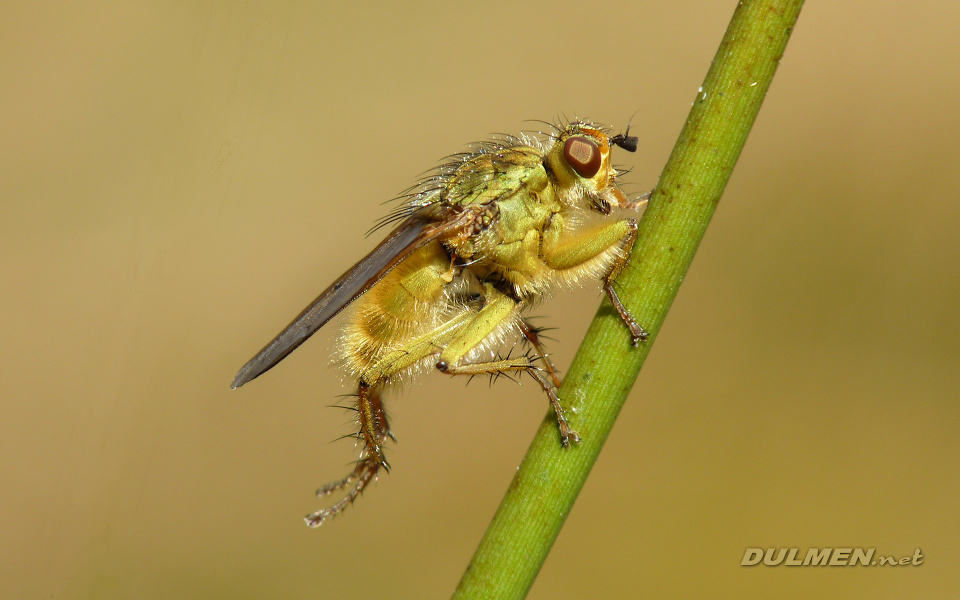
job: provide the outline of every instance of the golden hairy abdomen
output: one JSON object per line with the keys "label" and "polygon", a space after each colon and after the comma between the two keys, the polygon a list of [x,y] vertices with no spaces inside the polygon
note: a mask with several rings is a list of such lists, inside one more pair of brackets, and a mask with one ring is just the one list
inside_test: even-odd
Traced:
{"label": "golden hairy abdomen", "polygon": [[412,340],[438,327],[446,314],[448,306],[444,296],[444,287],[448,282],[445,277],[450,269],[450,258],[438,241],[434,242],[410,255],[354,303],[338,342],[339,355],[345,366],[355,376],[360,376],[386,354],[404,346]]}

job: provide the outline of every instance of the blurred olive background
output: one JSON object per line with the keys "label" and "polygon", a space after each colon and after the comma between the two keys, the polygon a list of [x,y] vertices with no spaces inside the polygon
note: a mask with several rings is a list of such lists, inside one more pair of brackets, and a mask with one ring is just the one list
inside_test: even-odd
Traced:
{"label": "blurred olive background", "polygon": [[[457,381],[430,373],[391,401],[393,470],[341,518],[309,531],[300,517],[322,506],[312,490],[345,474],[355,454],[351,441],[329,442],[351,430],[350,414],[328,406],[351,387],[329,363],[336,327],[326,328],[274,371],[238,391],[228,389],[235,371],[324,288],[377,242],[363,233],[390,208],[383,205],[439,159],[491,134],[539,128],[526,120],[578,115],[623,128],[631,116],[641,149],[617,160],[631,168],[626,190],[637,194],[654,186],[736,4],[732,2],[602,2],[379,5],[164,2],[73,4],[5,3],[0,10],[0,309],[2,389],[0,452],[0,594],[5,598],[420,598],[448,596],[472,554],[548,405],[535,385]],[[605,597],[957,598],[960,593],[960,407],[960,241],[960,5],[809,2],[701,249],[616,428],[530,595],[534,598]],[[876,547],[879,555],[925,555],[920,567],[740,567],[744,550],[757,547]],[[535,312],[558,329],[550,348],[566,367],[601,297],[594,286],[556,297]]]}

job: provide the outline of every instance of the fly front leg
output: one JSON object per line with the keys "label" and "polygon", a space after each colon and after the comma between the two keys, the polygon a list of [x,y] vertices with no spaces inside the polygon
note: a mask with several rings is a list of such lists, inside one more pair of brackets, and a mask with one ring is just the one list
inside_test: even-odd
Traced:
{"label": "fly front leg", "polygon": [[627,203],[624,207],[629,210],[633,210],[638,211],[642,208],[645,208],[648,203],[649,199],[652,197],[653,191],[649,191],[639,196],[634,200]]}
{"label": "fly front leg", "polygon": [[630,330],[632,345],[637,346],[641,340],[647,339],[648,335],[622,303],[614,287],[614,281],[625,265],[637,235],[637,223],[634,218],[614,222],[590,231],[560,238],[556,237],[544,237],[543,259],[549,268],[559,271],[569,271],[575,279],[582,273],[595,272],[606,266],[602,272],[603,288],[620,317]]}
{"label": "fly front leg", "polygon": [[637,222],[633,218],[623,222],[629,223],[629,232],[621,247],[621,251],[616,256],[610,269],[604,277],[603,286],[613,306],[630,331],[632,345],[636,348],[641,340],[646,340],[649,335],[626,308],[621,301],[614,286],[614,281],[625,265],[636,238],[637,228]]}
{"label": "fly front leg", "polygon": [[[570,426],[565,411],[558,398],[555,387],[541,373],[538,367],[526,356],[483,362],[460,364],[464,356],[479,345],[491,334],[504,324],[514,322],[518,319],[520,305],[513,299],[496,290],[493,286],[486,284],[484,294],[487,302],[471,322],[462,327],[444,348],[436,365],[440,371],[453,375],[496,375],[511,372],[526,372],[535,379],[547,395],[556,415],[563,445],[568,447],[571,442],[580,442],[580,437]],[[559,382],[555,372],[547,359],[543,357],[552,377]],[[526,335],[529,330],[521,320],[520,330]]]}

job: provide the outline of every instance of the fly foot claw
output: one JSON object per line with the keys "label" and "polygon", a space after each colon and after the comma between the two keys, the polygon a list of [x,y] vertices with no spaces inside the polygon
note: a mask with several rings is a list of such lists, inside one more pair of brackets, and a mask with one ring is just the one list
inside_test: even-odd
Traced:
{"label": "fly foot claw", "polygon": [[561,427],[561,440],[562,444],[565,448],[569,448],[571,446],[571,442],[578,445],[581,441],[581,436],[575,431],[566,426],[567,427]]}

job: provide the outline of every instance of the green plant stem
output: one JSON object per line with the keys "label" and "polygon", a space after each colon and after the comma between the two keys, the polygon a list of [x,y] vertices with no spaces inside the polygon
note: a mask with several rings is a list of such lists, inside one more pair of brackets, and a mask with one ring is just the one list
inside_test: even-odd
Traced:
{"label": "green plant stem", "polygon": [[802,6],[802,0],[746,0],[739,3],[643,218],[630,264],[619,279],[621,299],[651,335],[635,349],[630,346],[628,332],[608,302],[602,304],[565,378],[560,397],[572,412],[572,422],[584,440],[568,450],[560,447],[554,415],[546,416],[453,597],[458,598],[524,598],[529,591],[612,428],[678,290],[743,147],[783,53]]}

